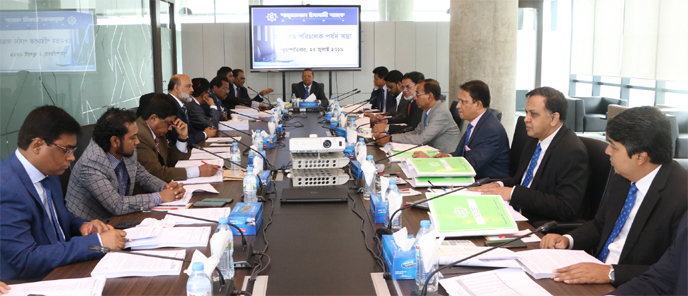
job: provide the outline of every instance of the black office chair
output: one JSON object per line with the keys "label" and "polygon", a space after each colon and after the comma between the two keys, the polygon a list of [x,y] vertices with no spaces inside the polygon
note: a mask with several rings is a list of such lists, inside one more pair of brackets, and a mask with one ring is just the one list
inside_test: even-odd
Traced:
{"label": "black office chair", "polygon": [[70,175],[71,175],[71,171],[74,165],[79,159],[89,144],[93,134],[94,130],[95,124],[83,126],[81,128],[81,133],[77,137],[77,149],[74,154],[75,160],[71,163],[69,168],[59,177],[61,183],[63,194],[66,196],[67,189]]}
{"label": "black office chair", "polygon": [[453,101],[451,104],[450,109],[453,119],[457,125],[460,131],[462,128],[462,124],[463,122],[459,115],[458,111],[456,107],[458,103],[458,101]]}
{"label": "black office chair", "polygon": [[512,141],[510,151],[510,175],[514,176],[518,168],[523,149],[526,141],[530,138],[527,133],[524,120],[525,116],[520,116],[517,120]]}
{"label": "black office chair", "polygon": [[491,108],[488,109],[497,117],[497,118],[501,123],[502,116],[502,112],[499,110]]}

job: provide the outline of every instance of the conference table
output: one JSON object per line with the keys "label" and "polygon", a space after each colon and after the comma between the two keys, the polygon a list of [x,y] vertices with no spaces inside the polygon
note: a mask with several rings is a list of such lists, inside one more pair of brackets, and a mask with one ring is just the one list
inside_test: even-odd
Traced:
{"label": "conference table", "polygon": [[[276,177],[271,188],[262,192],[266,200],[263,205],[263,221],[257,235],[245,237],[253,246],[254,252],[264,252],[267,256],[256,255],[265,268],[259,275],[267,277],[266,295],[389,295],[408,295],[417,288],[414,280],[381,280],[382,270],[371,253],[381,256],[380,247],[374,240],[375,230],[385,226],[373,222],[369,201],[355,191],[355,182],[351,181],[344,185],[349,187],[348,203],[280,203],[279,198],[283,189],[292,187],[289,177],[281,172]],[[182,273],[174,276],[108,278],[102,295],[185,295],[188,276]],[[277,169],[290,164],[289,137],[330,136],[320,113],[298,113],[285,123],[284,128],[287,136],[273,148],[266,151],[266,158]],[[549,279],[534,280],[553,295],[602,295],[614,289],[611,285],[569,285],[555,282]],[[211,197],[234,198],[231,208],[242,199],[242,181],[226,181],[212,184],[220,194],[194,192],[192,202]],[[47,276],[45,280],[89,277],[98,260],[90,260],[57,268]],[[412,235],[419,230],[420,221],[428,219],[427,211],[412,208],[402,212],[402,223]],[[115,217],[107,223],[114,225],[126,221],[139,222],[148,217],[163,219],[165,214],[152,212],[138,212]],[[491,269],[487,268],[453,267],[442,272],[447,277]],[[252,269],[236,269],[234,280],[235,290],[241,290],[245,279],[251,276]],[[368,145],[368,154],[382,160],[386,155],[376,146]],[[224,135],[241,136],[241,142],[250,146],[251,137],[235,131],[220,133]],[[196,249],[209,257],[210,247],[200,248],[187,248],[186,258],[190,259]],[[396,163],[389,164],[385,159],[386,172],[403,174]],[[264,121],[250,122],[250,128],[264,130],[268,127]],[[534,229],[527,222],[518,222],[519,229]],[[477,245],[482,245],[485,237],[475,237],[470,239]],[[241,236],[234,235],[235,251],[241,244]],[[539,248],[538,243],[530,243],[520,250]],[[420,200],[422,196],[404,197],[405,202]],[[183,263],[182,271],[186,269],[190,263]],[[242,164],[246,165],[247,157],[242,157]],[[440,285],[440,294],[447,295]],[[212,226],[213,231],[217,225],[205,224]],[[409,185],[399,185],[403,189]]]}

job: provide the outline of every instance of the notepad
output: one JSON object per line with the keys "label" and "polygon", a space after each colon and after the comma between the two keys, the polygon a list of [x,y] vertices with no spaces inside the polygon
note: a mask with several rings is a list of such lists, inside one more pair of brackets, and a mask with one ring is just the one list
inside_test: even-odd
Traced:
{"label": "notepad", "polygon": [[10,289],[8,296],[42,295],[59,296],[97,296],[101,295],[106,281],[106,277],[91,277],[87,278],[69,279],[40,281],[36,282],[20,284],[9,285]]}
{"label": "notepad", "polygon": [[[145,277],[165,275],[179,275],[184,262],[176,260],[150,257],[117,252],[118,253],[108,253],[101,259],[91,273],[91,277],[101,277],[112,278],[138,276]],[[182,249],[181,250],[161,251],[137,251],[140,253],[171,257],[184,259],[186,255],[186,250]]]}
{"label": "notepad", "polygon": [[579,263],[589,263],[604,264],[604,263],[582,250],[545,249],[535,249],[533,250],[523,251],[518,253],[520,258],[517,260],[523,267],[526,272],[536,279],[548,278],[554,275],[553,270]]}

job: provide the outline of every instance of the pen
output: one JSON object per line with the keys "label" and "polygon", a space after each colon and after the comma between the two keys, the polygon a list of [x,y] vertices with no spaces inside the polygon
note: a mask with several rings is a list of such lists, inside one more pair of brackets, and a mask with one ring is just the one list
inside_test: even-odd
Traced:
{"label": "pen", "polygon": [[445,187],[442,187],[442,190],[446,192],[447,191]]}
{"label": "pen", "polygon": [[202,160],[201,161],[202,163],[207,165],[208,163]]}
{"label": "pen", "polygon": [[512,238],[519,237],[521,236],[515,235],[499,235],[499,238]]}

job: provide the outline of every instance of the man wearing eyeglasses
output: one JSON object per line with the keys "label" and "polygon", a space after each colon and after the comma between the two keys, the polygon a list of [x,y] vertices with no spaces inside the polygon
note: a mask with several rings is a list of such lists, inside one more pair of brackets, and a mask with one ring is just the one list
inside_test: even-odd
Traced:
{"label": "man wearing eyeglasses", "polygon": [[405,74],[401,80],[401,87],[403,98],[399,103],[398,110],[395,115],[385,120],[378,121],[373,128],[373,132],[378,133],[395,133],[408,127],[411,128],[415,128],[421,120],[423,116],[423,110],[419,108],[414,98],[416,90],[416,85],[421,81],[425,79],[423,74],[419,72],[414,71]]}
{"label": "man wearing eyeglasses", "polygon": [[97,245],[119,250],[124,247],[125,232],[115,229],[99,220],[88,221],[75,216],[65,207],[60,180],[57,176],[62,175],[73,160],[77,142],[75,137],[80,130],[79,124],[63,110],[54,106],[43,106],[35,109],[28,114],[18,133],[18,149],[0,164],[0,234],[0,245],[3,249],[0,253],[0,280],[24,280],[33,281],[40,280],[57,267],[85,260],[100,258],[102,254],[89,251],[89,245]]}
{"label": "man wearing eyeglasses", "polygon": [[179,141],[173,146],[168,143],[166,133],[170,130],[175,129],[181,138],[186,138],[188,134],[188,129],[186,124],[176,117],[178,107],[162,94],[156,94],[142,111],[136,122],[139,131],[138,136],[139,142],[136,148],[139,163],[145,167],[148,172],[166,182],[174,180],[184,180],[197,177],[207,177],[215,175],[220,167],[216,165],[208,164],[186,168],[176,168],[175,164],[180,160],[188,160],[191,154],[191,149],[185,144]]}
{"label": "man wearing eyeglasses", "polygon": [[389,142],[393,142],[417,145],[429,145],[438,149],[444,153],[449,153],[455,150],[461,134],[449,111],[442,101],[439,100],[441,93],[441,89],[438,82],[433,79],[425,79],[417,85],[415,97],[418,105],[424,112],[422,120],[413,131],[405,133],[386,136],[380,133],[372,134],[378,145],[384,145]]}
{"label": "man wearing eyeglasses", "polygon": [[229,114],[227,109],[222,102],[226,99],[229,92],[229,85],[232,83],[224,76],[217,76],[211,80],[208,92],[208,96],[214,102],[208,102],[205,104],[202,103],[201,106],[205,112],[206,116],[213,117],[214,110],[218,110],[221,116],[220,121],[225,121],[229,118]]}
{"label": "man wearing eyeglasses", "polygon": [[[98,120],[94,128],[93,137],[85,151],[76,163],[70,177],[66,198],[66,204],[69,210],[78,216],[87,219],[100,219],[106,221],[117,215],[127,214],[134,211],[128,207],[133,204],[138,207],[149,208],[180,199],[184,195],[185,191],[182,185],[173,181],[168,183],[150,174],[137,160],[136,146],[139,142],[138,137],[139,131],[134,114],[124,109],[109,108]],[[151,193],[133,195],[135,185],[142,188],[145,192]],[[180,139],[185,135],[179,135]]]}
{"label": "man wearing eyeglasses", "polygon": [[245,74],[242,69],[234,69],[233,71],[234,80],[234,84],[230,87],[230,91],[228,97],[224,102],[228,109],[234,109],[238,105],[255,108],[262,110],[266,109],[266,105],[260,104],[264,101],[264,96],[275,91],[271,88],[268,88],[261,91],[252,99],[250,97],[247,89],[244,85],[246,80]]}

